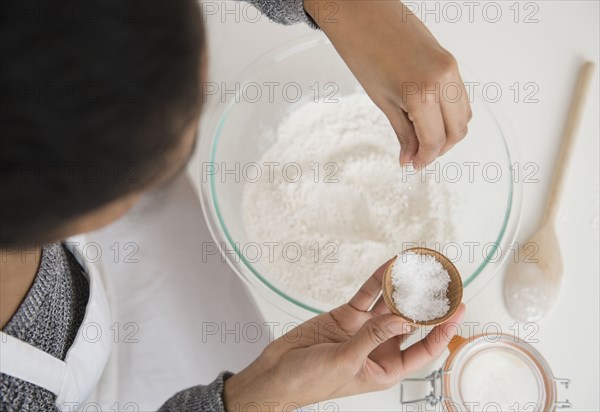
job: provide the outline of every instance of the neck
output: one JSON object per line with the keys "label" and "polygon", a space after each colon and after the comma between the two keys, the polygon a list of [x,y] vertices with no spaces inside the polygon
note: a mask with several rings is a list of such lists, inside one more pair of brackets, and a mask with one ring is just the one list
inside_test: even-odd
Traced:
{"label": "neck", "polygon": [[27,294],[37,274],[41,257],[41,245],[25,246],[12,249],[0,249],[0,329],[4,327],[18,309],[21,303]]}

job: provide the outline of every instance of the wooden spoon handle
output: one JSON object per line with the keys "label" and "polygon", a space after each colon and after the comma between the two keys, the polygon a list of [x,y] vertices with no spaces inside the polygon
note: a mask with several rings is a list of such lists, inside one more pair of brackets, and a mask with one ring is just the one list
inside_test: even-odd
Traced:
{"label": "wooden spoon handle", "polygon": [[554,220],[558,206],[558,200],[561,193],[564,182],[564,172],[566,169],[580,121],[585,101],[595,66],[594,62],[586,62],[581,66],[578,77],[576,86],[569,110],[567,120],[563,132],[562,141],[556,164],[554,168],[554,174],[552,184],[546,205],[543,222],[544,223]]}

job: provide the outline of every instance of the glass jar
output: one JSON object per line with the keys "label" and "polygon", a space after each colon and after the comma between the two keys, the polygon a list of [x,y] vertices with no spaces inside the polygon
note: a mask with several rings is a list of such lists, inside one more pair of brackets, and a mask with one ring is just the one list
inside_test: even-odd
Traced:
{"label": "glass jar", "polygon": [[[569,380],[555,378],[548,364],[539,352],[529,344],[509,335],[501,335],[479,335],[467,340],[461,337],[455,337],[449,345],[450,354],[440,369],[435,371],[425,378],[404,380],[401,385],[401,401],[403,405],[421,402],[426,402],[433,406],[442,404],[443,410],[450,412],[467,411],[554,411],[559,408],[567,408],[571,406],[568,400],[558,401],[558,389],[560,384],[568,388]],[[404,386],[411,382],[422,382],[427,380],[431,385],[430,393],[422,399],[404,400]]]}

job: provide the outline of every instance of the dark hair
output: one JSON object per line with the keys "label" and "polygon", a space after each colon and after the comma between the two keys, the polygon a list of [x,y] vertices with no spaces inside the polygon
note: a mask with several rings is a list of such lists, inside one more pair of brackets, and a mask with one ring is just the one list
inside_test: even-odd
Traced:
{"label": "dark hair", "polygon": [[182,131],[200,108],[200,68],[204,37],[198,4],[192,0],[144,0],[52,1],[4,0],[0,5],[0,168],[0,245],[24,242],[44,242],[51,233],[73,218],[104,205],[129,193],[141,190],[157,179],[164,169],[166,153],[178,145]]}

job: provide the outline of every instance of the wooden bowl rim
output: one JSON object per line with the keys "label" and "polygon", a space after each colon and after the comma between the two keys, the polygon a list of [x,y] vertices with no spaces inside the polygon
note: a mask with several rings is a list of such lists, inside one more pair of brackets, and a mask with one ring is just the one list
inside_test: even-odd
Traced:
{"label": "wooden bowl rim", "polygon": [[[413,247],[402,251],[391,260],[385,270],[382,282],[382,294],[385,302],[391,312],[401,317],[412,324],[422,326],[432,326],[440,324],[444,322],[454,315],[460,306],[463,295],[463,288],[462,279],[460,273],[451,260],[441,253],[432,249],[421,247]],[[457,294],[455,299],[450,299],[450,307],[448,311],[444,316],[426,321],[415,321],[402,314],[396,307],[392,297],[393,287],[391,281],[391,277],[392,267],[398,256],[406,253],[414,253],[422,255],[427,255],[434,256],[439,263],[448,271],[450,277],[449,292],[452,285],[457,285],[455,291]]]}

